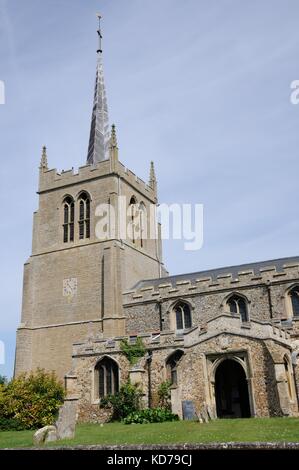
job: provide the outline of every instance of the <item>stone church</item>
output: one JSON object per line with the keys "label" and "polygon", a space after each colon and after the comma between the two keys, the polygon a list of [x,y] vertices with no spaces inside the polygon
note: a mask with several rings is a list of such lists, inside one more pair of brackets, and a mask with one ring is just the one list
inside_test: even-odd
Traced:
{"label": "stone church", "polygon": [[[103,411],[98,407],[102,397],[117,391],[128,379],[141,386],[145,406],[157,406],[157,393],[160,383],[171,380],[171,402],[173,411],[183,417],[184,403],[192,402],[197,415],[205,410],[214,417],[298,416],[299,381],[299,257],[279,259],[172,276],[168,275],[162,260],[161,228],[155,219],[156,237],[150,237],[141,229],[143,217],[155,218],[155,213],[148,208],[157,205],[157,182],[152,162],[148,184],[144,182],[119,161],[115,126],[110,132],[102,62],[101,32],[99,28],[95,90],[87,162],[76,172],[72,170],[60,172],[48,168],[47,153],[44,146],[39,169],[38,210],[34,213],[32,253],[24,268],[23,300],[21,321],[17,334],[15,375],[40,367],[55,372],[65,383],[68,400],[76,403],[80,421],[101,421]],[[133,236],[127,237],[120,233],[117,216],[115,230],[106,232],[104,239],[97,236],[97,225],[101,217],[97,209],[103,205],[118,215],[120,198],[126,202],[130,220],[132,214]],[[132,345],[141,337],[146,352],[133,367],[119,345],[124,338]],[[135,237],[136,214],[142,215]]]}

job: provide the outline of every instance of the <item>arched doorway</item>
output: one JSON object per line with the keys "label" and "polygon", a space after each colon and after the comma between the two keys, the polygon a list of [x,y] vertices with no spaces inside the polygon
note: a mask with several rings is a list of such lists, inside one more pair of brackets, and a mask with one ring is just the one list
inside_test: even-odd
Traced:
{"label": "arched doorway", "polygon": [[243,367],[235,360],[227,359],[221,362],[216,371],[215,380],[215,392],[217,415],[218,418],[240,418],[251,417],[250,409],[248,387],[245,373]]}

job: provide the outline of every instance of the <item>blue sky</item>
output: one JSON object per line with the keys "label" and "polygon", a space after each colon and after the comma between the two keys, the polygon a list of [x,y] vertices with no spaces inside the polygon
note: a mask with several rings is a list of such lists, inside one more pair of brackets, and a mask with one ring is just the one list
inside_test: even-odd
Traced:
{"label": "blue sky", "polygon": [[86,159],[96,61],[96,11],[103,13],[104,62],[110,119],[117,127],[121,161],[145,180],[148,176],[150,159],[155,161],[161,203],[203,203],[205,208],[204,247],[198,252],[184,252],[182,241],[170,241],[164,244],[165,263],[172,274],[268,259],[297,255],[299,234],[298,191],[299,106],[290,104],[290,83],[299,77],[299,4],[297,0],[130,0],[0,0],[0,80],[4,80],[6,88],[6,105],[0,105],[1,207],[0,338],[6,345],[6,366],[0,366],[0,374],[12,374],[16,328],[20,317],[23,264],[30,255],[31,246],[32,214],[37,207],[37,185],[38,167],[42,145],[47,144],[50,168],[66,169],[84,164]]}

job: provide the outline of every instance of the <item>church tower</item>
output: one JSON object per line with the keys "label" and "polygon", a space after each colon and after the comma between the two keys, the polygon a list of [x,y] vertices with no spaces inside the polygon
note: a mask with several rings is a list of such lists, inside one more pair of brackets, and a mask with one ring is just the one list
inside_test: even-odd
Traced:
{"label": "church tower", "polygon": [[119,161],[117,139],[115,126],[109,129],[108,111],[103,72],[101,34],[100,26],[98,31],[99,43],[97,54],[96,80],[87,158],[87,164],[79,168],[78,172],[71,170],[58,173],[56,169],[48,169],[47,148],[43,147],[39,170],[38,209],[34,214],[32,253],[24,268],[23,300],[21,321],[17,334],[15,374],[35,369],[39,367],[55,371],[61,379],[71,367],[73,343],[82,341],[89,336],[102,335],[108,338],[124,335],[126,330],[126,319],[124,315],[122,297],[124,292],[143,279],[162,277],[166,274],[162,262],[160,233],[154,209],[157,203],[157,185],[153,163],[151,163],[149,184],[145,183]]}

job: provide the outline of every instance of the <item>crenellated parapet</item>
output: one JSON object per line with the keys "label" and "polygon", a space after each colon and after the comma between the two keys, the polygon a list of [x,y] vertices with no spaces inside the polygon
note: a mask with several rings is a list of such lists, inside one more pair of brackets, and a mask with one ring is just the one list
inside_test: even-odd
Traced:
{"label": "crenellated parapet", "polygon": [[155,190],[148,184],[131,171],[125,167],[122,163],[117,161],[115,168],[112,168],[110,160],[104,160],[92,165],[87,165],[81,166],[76,172],[74,169],[66,170],[59,172],[55,169],[50,170],[46,169],[40,172],[40,179],[38,192],[41,193],[51,191],[65,187],[83,184],[94,180],[114,176],[116,176],[122,179],[134,189],[142,194],[146,193],[149,199],[155,202]]}
{"label": "crenellated parapet", "polygon": [[137,337],[141,338],[146,350],[158,350],[166,348],[190,348],[216,337],[222,338],[220,341],[224,349],[228,348],[230,343],[229,339],[225,342],[222,336],[232,337],[237,336],[255,340],[274,341],[283,345],[291,350],[291,336],[289,332],[278,326],[273,325],[269,322],[253,321],[246,325],[241,324],[238,317],[234,317],[227,314],[221,314],[207,322],[204,326],[197,326],[185,331],[180,332],[179,334],[175,331],[167,331],[144,333],[136,335],[116,337],[107,339],[102,337],[93,336],[84,341],[73,344],[73,357],[104,355],[112,356],[116,354],[122,354],[121,343],[124,339],[133,344]]}
{"label": "crenellated parapet", "polygon": [[[122,353],[121,344],[122,340],[128,340],[129,343],[135,341],[137,336],[123,336],[108,339],[101,337],[90,337],[85,341],[79,342],[73,344],[73,357],[78,357],[87,355],[102,354],[110,355]],[[141,338],[146,350],[172,346],[177,347],[183,347],[184,343],[184,336],[177,336],[173,331],[157,332],[154,331],[150,333],[144,333],[137,335]]]}
{"label": "crenellated parapet", "polygon": [[183,296],[187,296],[224,290],[236,290],[246,287],[262,285],[273,285],[284,282],[299,280],[299,257],[295,258],[287,258],[285,260],[279,260],[267,263],[255,263],[243,270],[242,266],[238,267],[227,268],[183,275],[173,276],[166,278],[142,281],[131,290],[123,293],[123,301],[124,305],[163,299],[169,299]]}

